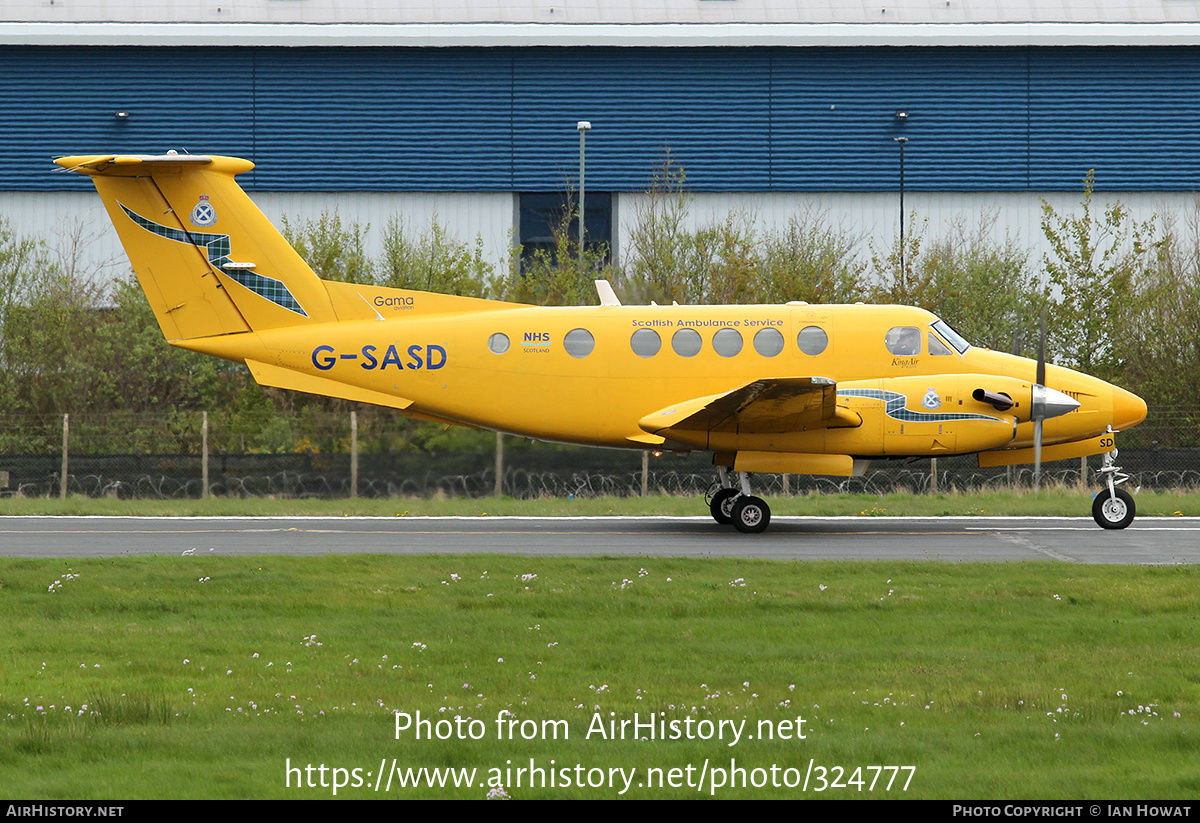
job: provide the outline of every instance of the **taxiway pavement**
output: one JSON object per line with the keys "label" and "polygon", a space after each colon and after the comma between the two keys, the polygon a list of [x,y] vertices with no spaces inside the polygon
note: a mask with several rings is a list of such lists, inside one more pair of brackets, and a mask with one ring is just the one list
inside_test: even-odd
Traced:
{"label": "taxiway pavement", "polygon": [[1200,518],[1141,518],[1125,531],[1105,531],[1088,518],[1029,518],[777,517],[764,534],[745,535],[701,517],[526,518],[522,517],[368,518],[359,517],[211,518],[60,517],[0,517],[0,557],[115,557],[159,554],[180,556],[183,552],[255,555],[396,554],[490,554],[584,556],[746,557],[791,560],[911,560],[970,561],[1052,560],[1065,562],[1163,565],[1200,563]]}

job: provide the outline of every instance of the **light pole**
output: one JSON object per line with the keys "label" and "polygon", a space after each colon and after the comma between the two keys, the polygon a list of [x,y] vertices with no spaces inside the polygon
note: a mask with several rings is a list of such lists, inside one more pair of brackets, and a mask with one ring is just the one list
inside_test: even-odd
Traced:
{"label": "light pole", "polygon": [[905,210],[904,205],[905,183],[904,151],[908,137],[894,137],[899,146],[899,221],[900,255],[901,270],[904,271],[906,250],[905,243]]}
{"label": "light pole", "polygon": [[587,121],[577,121],[577,128],[579,135],[579,229],[579,271],[583,272],[584,262],[585,220],[585,150],[586,134],[591,128],[591,123]]}
{"label": "light pole", "polygon": [[[906,252],[905,243],[905,214],[904,205],[905,183],[904,150],[909,138],[902,136],[893,138],[899,147],[899,220],[900,254],[901,272],[903,276]],[[894,116],[896,125],[902,128],[907,122],[909,115],[907,110],[901,109],[896,111]]]}

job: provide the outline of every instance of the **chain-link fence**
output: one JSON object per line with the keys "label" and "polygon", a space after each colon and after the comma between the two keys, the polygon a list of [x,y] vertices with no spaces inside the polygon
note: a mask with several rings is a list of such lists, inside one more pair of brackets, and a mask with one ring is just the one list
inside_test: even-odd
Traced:
{"label": "chain-link fence", "polygon": [[[716,474],[706,453],[652,456],[644,466],[642,452],[562,446],[506,438],[500,456],[493,435],[480,433],[474,449],[447,451],[394,450],[396,441],[386,436],[386,421],[375,420],[358,430],[350,415],[273,415],[266,446],[262,434],[223,430],[224,418],[200,413],[175,413],[156,416],[95,415],[50,418],[0,417],[0,445],[11,445],[0,457],[0,482],[4,494],[45,497],[64,494],[129,498],[198,498],[205,494],[235,497],[341,497],[446,496],[483,497],[497,493],[497,470],[502,494],[520,498],[584,496],[656,494],[698,495],[710,486]],[[775,496],[807,491],[880,493],[1027,486],[1033,481],[1031,466],[981,470],[973,456],[873,461],[864,476],[851,478],[795,475],[757,475],[754,481],[755,493]],[[1200,409],[1169,409],[1151,413],[1147,422],[1122,437],[1119,464],[1132,476],[1131,485],[1147,488],[1200,488],[1200,447],[1193,446]],[[1044,483],[1095,485],[1100,457],[1046,463],[1043,470]],[[27,445],[23,452],[10,447],[17,441]]]}

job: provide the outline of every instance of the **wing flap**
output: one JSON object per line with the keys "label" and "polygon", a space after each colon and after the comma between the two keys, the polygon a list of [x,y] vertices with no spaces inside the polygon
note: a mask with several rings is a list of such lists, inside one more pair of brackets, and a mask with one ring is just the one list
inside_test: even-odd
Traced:
{"label": "wing flap", "polygon": [[788,377],[757,380],[726,393],[696,398],[664,408],[642,418],[639,422],[640,428],[652,434],[664,434],[670,430],[686,431],[731,432],[750,434],[774,434],[821,426],[852,426],[858,424],[857,415],[837,409],[836,381],[821,377]]}

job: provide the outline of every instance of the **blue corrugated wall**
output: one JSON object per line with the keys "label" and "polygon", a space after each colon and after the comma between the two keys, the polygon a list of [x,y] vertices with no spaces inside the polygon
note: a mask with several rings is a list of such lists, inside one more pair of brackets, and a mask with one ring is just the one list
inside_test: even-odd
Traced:
{"label": "blue corrugated wall", "polygon": [[[702,191],[894,191],[898,178],[897,136],[906,136],[906,187],[912,190],[1006,191],[1079,189],[1086,170],[1096,168],[1098,190],[1191,190],[1200,188],[1200,154],[1193,148],[1200,131],[1200,48],[497,48],[489,49],[0,47],[0,190],[56,190],[87,186],[77,176],[53,173],[51,155],[93,152],[159,152],[170,148],[248,156],[260,165],[243,183],[266,190],[489,191],[558,190],[578,173],[577,119],[593,122],[587,145],[589,189],[641,191],[668,150],[686,172],[689,187]],[[903,127],[893,117],[898,108],[910,112]],[[113,117],[117,109],[131,112],[126,122]]]}

